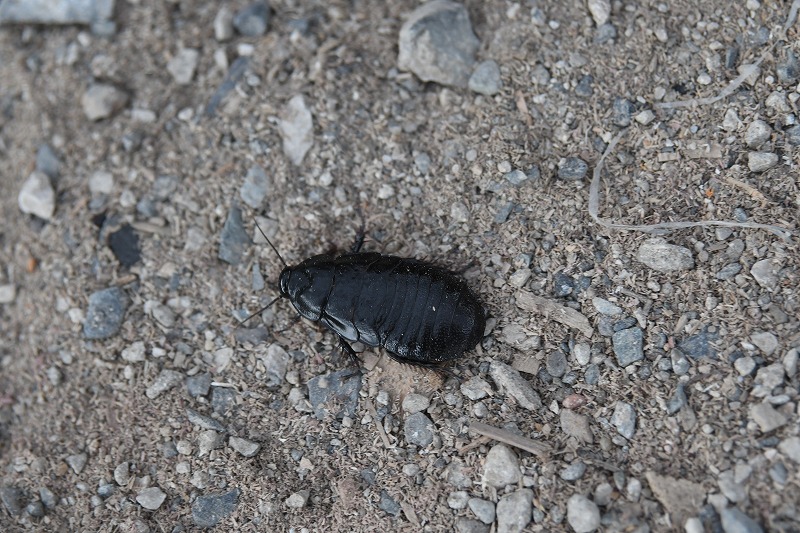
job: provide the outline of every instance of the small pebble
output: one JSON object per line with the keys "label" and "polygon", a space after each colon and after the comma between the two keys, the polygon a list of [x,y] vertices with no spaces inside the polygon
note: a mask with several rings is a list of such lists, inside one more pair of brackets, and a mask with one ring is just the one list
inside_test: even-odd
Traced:
{"label": "small pebble", "polygon": [[71,455],[66,458],[67,465],[68,464],[75,474],[80,474],[87,463],[88,457],[86,453],[81,453],[77,454]]}
{"label": "small pebble", "polygon": [[190,84],[195,74],[200,55],[198,50],[191,48],[182,48],[167,64],[167,70],[172,76],[175,82],[179,85],[186,85]]}
{"label": "small pebble", "polygon": [[586,464],[579,460],[575,461],[563,469],[560,474],[561,479],[571,482],[580,479],[584,474],[586,470]]}
{"label": "small pebble", "polygon": [[475,376],[460,385],[461,393],[469,399],[474,401],[479,400],[487,396],[491,391],[491,387],[488,382],[477,376]]}
{"label": "small pebble", "polygon": [[310,492],[306,490],[302,490],[294,493],[287,498],[285,502],[286,506],[290,508],[299,509],[304,508],[309,498]]}
{"label": "small pebble", "polygon": [[779,159],[777,154],[769,152],[750,152],[748,155],[748,167],[751,172],[763,172],[777,166]]}
{"label": "small pebble", "polygon": [[580,414],[566,408],[561,410],[560,415],[560,425],[565,434],[576,438],[583,443],[593,443],[593,435],[591,431],[589,418],[585,415]]}
{"label": "small pebble", "polygon": [[404,432],[406,440],[409,444],[413,444],[424,448],[432,443],[436,432],[436,429],[432,421],[423,412],[418,412],[406,417],[404,425]]}
{"label": "small pebble", "polygon": [[252,457],[256,455],[260,448],[260,444],[243,438],[231,436],[229,439],[229,445],[237,452],[246,457]]}
{"label": "small pebble", "polygon": [[238,504],[238,499],[241,491],[237,488],[228,492],[198,496],[192,505],[191,509],[193,522],[196,526],[206,528],[214,527],[222,520],[232,513]]}
{"label": "small pebble", "polygon": [[469,498],[469,493],[465,491],[456,491],[450,493],[447,499],[448,506],[452,509],[460,510],[466,508]]}
{"label": "small pebble", "polygon": [[149,399],[154,399],[177,385],[183,381],[184,375],[180,372],[168,369],[163,369],[147,389],[145,393]]}
{"label": "small pebble", "polygon": [[502,85],[501,75],[499,67],[495,61],[491,60],[487,60],[478,64],[468,81],[468,87],[471,91],[488,96],[492,96],[500,92]]}
{"label": "small pebble", "polygon": [[109,84],[95,84],[90,86],[81,98],[81,102],[84,113],[89,120],[94,121],[98,121],[112,116],[126,105],[128,101],[128,97],[126,93]]}
{"label": "small pebble", "polygon": [[486,457],[483,474],[483,483],[496,488],[501,488],[507,485],[515,484],[520,480],[521,476],[519,461],[516,454],[509,448],[502,444],[496,444],[491,448]]}
{"label": "small pebble", "polygon": [[763,530],[759,524],[735,507],[724,508],[720,513],[722,528],[725,533],[763,533]]}
{"label": "small pebble", "polygon": [[560,162],[557,174],[558,178],[566,181],[577,180],[582,180],[586,175],[588,171],[588,163],[577,157],[567,157]]}
{"label": "small pebble", "polygon": [[619,365],[623,368],[643,359],[644,355],[642,346],[643,342],[643,332],[639,327],[625,329],[614,332],[612,337],[613,349]]}
{"label": "small pebble", "polygon": [[478,498],[470,498],[468,501],[468,506],[478,519],[485,524],[490,524],[494,523],[496,514],[495,509],[495,504],[490,501]]}
{"label": "small pebble", "polygon": [[532,516],[532,509],[533,491],[530,489],[519,489],[502,497],[498,502],[496,507],[497,533],[507,533],[520,532],[524,530],[531,520]]}
{"label": "small pebble", "polygon": [[632,405],[621,401],[617,401],[614,412],[611,419],[611,423],[615,426],[619,434],[629,440],[633,438],[636,427],[636,411]]}
{"label": "small pebble", "polygon": [[50,178],[42,172],[38,171],[33,171],[23,184],[18,195],[18,205],[21,211],[25,213],[32,214],[44,220],[50,220],[55,212],[56,202],[56,194],[50,182]]}
{"label": "small pebble", "polygon": [[257,37],[266,33],[269,21],[269,7],[266,2],[261,1],[248,5],[237,12],[233,19],[233,25],[240,34],[249,37]]}
{"label": "small pebble", "polygon": [[411,414],[426,410],[430,404],[430,399],[426,396],[414,393],[410,393],[403,399],[402,408],[406,413]]}
{"label": "small pebble", "polygon": [[600,512],[596,504],[584,496],[579,494],[574,494],[569,499],[567,503],[567,521],[576,533],[588,533],[600,528]]}
{"label": "small pebble", "polygon": [[233,37],[234,31],[233,21],[234,15],[232,11],[226,6],[222,6],[217,13],[213,23],[215,38],[217,41],[224,42],[229,40]]}
{"label": "small pebble", "polygon": [[150,510],[157,510],[165,500],[167,495],[158,487],[149,487],[140,490],[136,497],[136,501],[144,508]]}
{"label": "small pebble", "polygon": [[637,260],[656,271],[667,272],[685,270],[694,268],[694,260],[690,251],[686,248],[679,246],[669,244],[663,238],[658,237],[645,240],[638,250],[637,255]]}
{"label": "small pebble", "polygon": [[772,132],[771,128],[764,120],[755,120],[747,128],[744,135],[744,139],[747,146],[752,149],[759,149],[764,143],[770,139]]}

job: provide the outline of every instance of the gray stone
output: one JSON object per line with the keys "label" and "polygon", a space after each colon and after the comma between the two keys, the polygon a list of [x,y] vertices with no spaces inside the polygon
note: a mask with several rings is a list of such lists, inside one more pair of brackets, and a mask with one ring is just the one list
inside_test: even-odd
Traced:
{"label": "gray stone", "polygon": [[307,382],[309,399],[316,417],[321,420],[325,417],[328,411],[332,412],[337,419],[347,416],[351,418],[355,417],[358,404],[358,395],[361,388],[361,379],[350,370],[347,369],[315,377]]}
{"label": "gray stone", "polygon": [[602,26],[608,22],[611,12],[611,5],[610,0],[587,0],[587,6],[592,17],[595,23],[598,27]]}
{"label": "gray stone", "polygon": [[759,348],[765,355],[772,355],[778,347],[778,340],[775,334],[768,332],[759,332],[751,334],[750,338],[753,344]]}
{"label": "gray stone", "polygon": [[580,158],[576,157],[565,157],[559,164],[557,174],[559,179],[567,181],[573,181],[582,180],[586,175],[588,171],[588,164]]}
{"label": "gray stone", "polygon": [[585,443],[593,443],[593,435],[590,428],[590,419],[585,415],[579,414],[569,409],[562,409],[560,413],[560,422],[562,430],[566,434],[576,438]]}
{"label": "gray stone", "polygon": [[681,376],[687,374],[690,368],[690,364],[689,360],[684,353],[677,349],[673,349],[670,354],[670,359],[672,367],[673,372],[677,375]]}
{"label": "gray stone", "polygon": [[404,434],[407,442],[424,448],[432,443],[436,432],[436,429],[432,421],[422,412],[418,412],[406,417],[404,425]]}
{"label": "gray stone", "polygon": [[212,375],[206,371],[205,373],[197,374],[193,376],[187,377],[185,382],[188,394],[194,398],[207,395],[210,389],[212,380]]}
{"label": "gray stone", "polygon": [[148,487],[139,491],[136,497],[136,501],[144,508],[150,510],[157,510],[162,505],[166,498],[166,494],[158,487]]}
{"label": "gray stone", "polygon": [[623,312],[622,308],[607,300],[603,298],[597,297],[593,297],[592,300],[593,305],[598,312],[604,315],[611,316],[615,316],[619,315]]}
{"label": "gray stone", "polygon": [[734,478],[734,470],[727,470],[720,473],[717,480],[718,485],[723,495],[730,501],[734,503],[746,501],[747,496],[747,492],[742,484],[737,482]]}
{"label": "gray stone", "polygon": [[93,293],[90,297],[87,311],[83,326],[83,334],[86,339],[93,340],[106,339],[116,334],[122,323],[129,301],[123,290],[118,287],[112,287]]}
{"label": "gray stone", "polygon": [[121,358],[125,361],[133,363],[142,362],[146,360],[145,344],[141,341],[136,341],[122,350],[121,354]]}
{"label": "gray stone", "polygon": [[476,520],[463,517],[461,517],[455,520],[455,533],[489,533],[490,527]]}
{"label": "gray stone", "polygon": [[734,363],[734,367],[738,373],[742,376],[748,376],[752,374],[756,367],[756,363],[754,359],[749,356],[737,358]]}
{"label": "gray stone", "polygon": [[35,170],[44,173],[52,180],[58,178],[60,171],[60,162],[59,158],[52,147],[49,144],[43,143],[38,148],[36,156]]}
{"label": "gray stone", "polygon": [[168,329],[174,327],[176,318],[175,312],[167,306],[157,301],[149,301],[145,304],[145,308],[160,325]]}
{"label": "gray stone", "polygon": [[113,191],[114,183],[113,175],[109,172],[100,170],[93,173],[88,180],[88,185],[91,193],[96,195],[101,194],[109,195]]}
{"label": "gray stone", "polygon": [[480,62],[471,75],[468,83],[468,87],[471,91],[488,96],[492,96],[500,92],[502,85],[501,75],[499,67],[495,61],[491,60]]}
{"label": "gray stone", "polygon": [[748,167],[751,172],[763,172],[777,166],[779,159],[777,154],[770,152],[750,152],[748,155]]}
{"label": "gray stone", "polygon": [[758,425],[763,433],[768,433],[786,424],[788,422],[786,415],[776,410],[768,403],[759,403],[750,406],[750,416]]}
{"label": "gray stone", "polygon": [[582,495],[578,494],[574,494],[569,499],[567,503],[567,521],[576,533],[588,533],[599,528],[600,524],[600,512],[598,506],[594,502]]}
{"label": "gray stone", "polygon": [[694,261],[691,252],[686,248],[670,244],[662,238],[657,237],[648,239],[639,247],[637,254],[637,260],[649,267],[657,271],[666,272],[686,270],[694,268]]}
{"label": "gray stone", "polygon": [[198,454],[200,457],[208,455],[213,450],[222,448],[224,444],[224,435],[212,429],[208,429],[199,433],[196,442],[198,449]]}
{"label": "gray stone", "polygon": [[770,396],[773,390],[784,383],[785,371],[782,363],[778,362],[759,369],[756,375],[755,381],[756,389],[760,389],[760,392],[756,390],[753,391],[754,396],[761,397]]}
{"label": "gray stone", "polygon": [[722,528],[725,533],[763,533],[763,529],[759,525],[759,524],[735,507],[724,509],[720,512]]}
{"label": "gray stone", "polygon": [[65,460],[75,474],[81,474],[86,464],[89,456],[85,453],[78,453],[80,454],[69,455]]}
{"label": "gray stone", "polygon": [[24,493],[15,487],[11,486],[0,487],[0,500],[10,515],[15,516],[22,514],[24,506]]}
{"label": "gray stone", "polygon": [[752,149],[758,149],[763,144],[770,139],[772,131],[771,127],[764,120],[755,120],[750,124],[745,132],[744,139],[747,146]]}
{"label": "gray stone", "polygon": [[408,393],[402,402],[402,410],[408,414],[412,414],[426,410],[430,404],[430,399],[426,396],[415,393]]}
{"label": "gray stone", "polygon": [[447,500],[448,506],[452,509],[458,510],[466,508],[469,497],[468,492],[464,491],[454,491],[449,494]]}
{"label": "gray stone", "polygon": [[233,24],[234,14],[228,7],[223,5],[218,11],[214,19],[213,25],[215,38],[217,41],[224,42],[230,40],[233,36],[234,32],[234,28]]}
{"label": "gray stone", "polygon": [[779,451],[790,459],[796,463],[800,464],[800,437],[795,436],[793,437],[789,437],[780,442],[778,446]]}
{"label": "gray stone", "polygon": [[113,474],[114,479],[116,483],[120,486],[125,486],[129,483],[131,478],[130,469],[130,462],[125,461],[118,464],[115,468]]}
{"label": "gray stone", "polygon": [[237,265],[241,263],[248,247],[251,245],[251,241],[243,225],[241,209],[238,206],[232,205],[220,236],[220,242],[218,256],[221,260],[233,265]]}
{"label": "gray stone", "polygon": [[541,399],[529,382],[522,377],[518,371],[507,365],[498,361],[493,361],[490,366],[489,374],[497,386],[507,394],[512,397],[523,407],[529,410],[535,411],[541,409],[542,405]]}
{"label": "gray stone", "polygon": [[571,482],[579,479],[583,476],[586,471],[586,464],[579,460],[576,460],[562,470],[559,475],[565,481]]}
{"label": "gray stone", "polygon": [[450,214],[454,222],[459,223],[464,223],[470,221],[470,212],[468,207],[462,202],[452,202]]}
{"label": "gray stone", "polygon": [[568,368],[567,360],[565,354],[559,350],[548,353],[546,360],[546,369],[551,376],[557,378],[563,376],[566,372]]}
{"label": "gray stone", "polygon": [[644,358],[642,346],[643,340],[643,333],[640,328],[635,327],[629,329],[621,330],[614,333],[612,337],[613,349],[618,363],[621,367],[625,367]]}
{"label": "gray stone", "polygon": [[605,482],[600,484],[596,487],[594,491],[593,496],[594,503],[599,506],[606,506],[610,504],[614,489],[610,483]]}
{"label": "gray stone", "polygon": [[686,405],[688,400],[685,391],[685,386],[683,382],[679,382],[677,386],[674,395],[670,399],[667,404],[667,413],[671,415],[676,413],[682,408]]}
{"label": "gray stone", "polygon": [[792,146],[800,146],[800,124],[788,128],[785,132],[786,143]]}
{"label": "gray stone", "polygon": [[468,506],[478,519],[485,524],[490,524],[494,523],[496,514],[495,511],[495,504],[490,501],[478,498],[470,498],[468,502]]}
{"label": "gray stone", "polygon": [[764,288],[771,291],[776,288],[779,281],[778,274],[780,270],[780,263],[773,259],[766,259],[755,262],[749,271],[759,285]]}
{"label": "gray stone", "polygon": [[491,391],[491,387],[488,382],[477,376],[474,376],[467,381],[461,384],[460,387],[461,392],[469,399],[474,401],[479,400],[487,396]]}
{"label": "gray stone", "polygon": [[472,487],[472,480],[469,475],[469,471],[459,459],[454,459],[447,467],[445,470],[445,476],[448,483],[459,489],[468,489]]}
{"label": "gray stone", "polygon": [[519,489],[502,497],[497,504],[496,508],[497,522],[497,533],[519,533],[524,530],[531,520],[532,514],[532,509],[533,491],[530,489]]}
{"label": "gray stone", "polygon": [[238,499],[241,491],[237,488],[227,492],[208,495],[198,497],[191,506],[192,515],[192,519],[195,525],[199,527],[213,527],[233,512],[238,504]]}
{"label": "gray stone", "polygon": [[56,205],[56,197],[55,192],[50,182],[50,178],[44,173],[39,171],[33,171],[23,184],[18,195],[18,204],[21,211],[28,214],[32,214],[45,220],[50,220],[54,213]]}
{"label": "gray stone", "polygon": [[792,349],[788,350],[784,356],[782,362],[786,374],[789,379],[793,378],[797,372],[798,366],[798,361],[800,358],[800,352],[797,347]]}
{"label": "gray stone", "polygon": [[776,65],[776,73],[780,82],[785,85],[794,85],[800,78],[800,62],[794,52],[790,48]]}
{"label": "gray stone", "polygon": [[239,33],[245,36],[254,37],[260,36],[266,33],[269,22],[269,7],[266,2],[260,1],[249,5],[238,11],[233,19],[233,24]]}
{"label": "gray stone", "polygon": [[94,121],[98,121],[112,116],[126,105],[128,101],[128,94],[112,85],[106,84],[93,84],[87,90],[81,98],[81,102],[84,113],[89,120]]}
{"label": "gray stone", "polygon": [[613,101],[612,118],[612,122],[616,125],[622,127],[626,127],[630,125],[631,121],[631,115],[634,109],[634,107],[632,103],[626,99],[618,97]]}
{"label": "gray stone", "polygon": [[147,388],[145,393],[148,398],[153,400],[165,392],[176,386],[183,381],[184,375],[178,371],[167,369],[163,369],[154,380]]}
{"label": "gray stone", "polygon": [[260,444],[243,438],[231,436],[229,439],[229,446],[245,457],[252,457],[256,455],[260,449]]}
{"label": "gray stone", "polygon": [[378,504],[380,509],[389,514],[394,516],[398,516],[401,511],[401,507],[389,493],[385,490],[381,490],[379,504]]}
{"label": "gray stone", "polygon": [[206,430],[213,430],[219,432],[224,432],[226,428],[216,420],[210,417],[201,414],[191,409],[186,408],[187,420],[194,425]]}
{"label": "gray stone", "polygon": [[486,457],[483,474],[483,483],[496,488],[500,488],[517,483],[521,477],[519,461],[515,453],[509,448],[502,444],[497,444],[491,448]]}
{"label": "gray stone", "polygon": [[190,84],[195,74],[200,55],[198,50],[191,48],[181,48],[178,52],[167,64],[167,70],[172,76],[175,82],[179,85],[186,85]]}
{"label": "gray stone", "polygon": [[0,5],[0,24],[31,24],[62,25],[77,24],[86,25],[109,21],[113,14],[115,1],[111,0],[1,0]]}
{"label": "gray stone", "polygon": [[629,440],[634,436],[636,425],[636,411],[632,405],[621,401],[617,401],[614,412],[611,419],[611,423],[615,426],[619,434]]}
{"label": "gray stone", "polygon": [[433,0],[422,5],[412,12],[400,30],[398,66],[401,70],[411,71],[422,80],[458,87],[467,87],[475,59],[475,55],[480,44],[472,29],[467,10],[462,4],[447,0]]}
{"label": "gray stone", "polygon": [[271,181],[262,167],[255,165],[248,170],[245,180],[239,191],[243,202],[252,208],[257,210],[262,208],[266,196],[271,186]]}
{"label": "gray stone", "polygon": [[29,516],[36,518],[40,518],[44,516],[45,512],[43,504],[39,501],[35,501],[30,503],[26,506],[25,511]]}
{"label": "gray stone", "polygon": [[271,387],[279,386],[284,383],[290,357],[286,350],[277,343],[273,343],[267,348],[266,352],[261,358],[267,373],[266,386]]}
{"label": "gray stone", "polygon": [[282,138],[284,153],[294,165],[300,165],[307,153],[313,145],[313,117],[306,105],[302,95],[296,95],[290,99],[282,111],[278,125],[279,131]]}

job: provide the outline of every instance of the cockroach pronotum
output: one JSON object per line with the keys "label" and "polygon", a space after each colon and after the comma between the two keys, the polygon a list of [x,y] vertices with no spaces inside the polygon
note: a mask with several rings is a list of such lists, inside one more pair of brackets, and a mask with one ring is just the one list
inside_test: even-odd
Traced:
{"label": "cockroach pronotum", "polygon": [[446,269],[421,260],[360,251],[364,241],[363,222],[350,252],[339,255],[315,255],[294,266],[288,265],[271,241],[261,232],[284,266],[279,278],[280,295],[267,305],[267,308],[281,298],[287,298],[301,316],[324,325],[338,336],[342,351],[357,360],[357,356],[350,343],[359,341],[368,346],[385,348],[392,358],[400,362],[425,366],[436,366],[459,358],[483,338],[486,320],[481,301],[460,276]]}

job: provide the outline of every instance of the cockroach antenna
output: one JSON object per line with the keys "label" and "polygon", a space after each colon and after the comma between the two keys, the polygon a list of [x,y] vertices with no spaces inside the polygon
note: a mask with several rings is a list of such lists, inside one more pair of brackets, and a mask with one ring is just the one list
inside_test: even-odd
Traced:
{"label": "cockroach antenna", "polygon": [[255,224],[259,231],[266,241],[276,254],[282,263],[284,267],[288,267],[288,265],[282,257],[276,248],[266,235],[264,231],[260,227],[255,219],[254,220]]}

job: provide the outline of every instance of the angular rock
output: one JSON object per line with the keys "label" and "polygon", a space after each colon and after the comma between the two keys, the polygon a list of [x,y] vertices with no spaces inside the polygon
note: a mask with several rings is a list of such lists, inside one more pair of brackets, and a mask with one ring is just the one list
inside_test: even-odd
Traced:
{"label": "angular rock", "polygon": [[468,87],[471,91],[488,96],[492,96],[500,92],[502,85],[501,75],[499,67],[495,61],[491,60],[487,60],[480,63],[475,69],[469,79],[468,83]]}
{"label": "angular rock", "polygon": [[762,432],[766,433],[774,430],[786,424],[788,422],[786,415],[776,410],[768,403],[760,403],[750,406],[750,416],[758,425]]}
{"label": "angular rock", "polygon": [[496,513],[495,510],[495,504],[490,501],[478,498],[470,498],[468,501],[468,506],[478,519],[485,524],[491,525],[495,520]]}
{"label": "angular rock", "polygon": [[85,114],[88,119],[92,121],[96,121],[111,117],[113,115],[125,106],[128,100],[128,94],[112,85],[106,84],[94,84],[88,88],[82,97],[81,102]]}
{"label": "angular rock", "polygon": [[261,359],[266,370],[267,375],[266,386],[273,387],[283,384],[287,370],[290,357],[284,348],[275,342],[269,346]]}
{"label": "angular rock", "polygon": [[166,494],[158,487],[149,487],[140,490],[136,497],[136,501],[144,508],[153,511],[158,509],[166,499]]}
{"label": "angular rock", "polygon": [[770,152],[750,152],[748,155],[748,167],[751,172],[763,172],[777,166],[779,159],[777,154]]}
{"label": "angular rock", "polygon": [[617,401],[614,412],[611,419],[611,423],[615,426],[619,434],[629,440],[634,436],[636,425],[636,411],[632,405],[621,401]]}
{"label": "angular rock", "polygon": [[642,346],[643,340],[643,332],[639,327],[626,329],[615,332],[612,337],[613,349],[618,363],[621,367],[625,367],[644,358]]}
{"label": "angular rock", "polygon": [[417,412],[407,417],[404,424],[404,434],[407,442],[424,448],[432,443],[436,432],[436,429],[432,421],[423,412]]}
{"label": "angular rock", "polygon": [[598,507],[594,502],[582,495],[578,494],[574,494],[569,499],[567,503],[567,521],[576,533],[588,533],[597,529],[600,525],[600,512]]}
{"label": "angular rock", "polygon": [[116,334],[123,320],[128,303],[128,299],[124,292],[118,287],[113,287],[93,293],[89,298],[89,304],[83,326],[83,334],[86,339],[93,340],[106,339]]}
{"label": "angular rock", "polygon": [[567,181],[573,181],[582,180],[586,175],[588,171],[588,164],[580,158],[576,157],[565,157],[559,164],[557,175],[559,179]]}
{"label": "angular rock", "polygon": [[562,409],[560,413],[560,422],[562,430],[566,434],[576,438],[582,442],[590,444],[593,442],[593,435],[590,428],[590,421],[588,416],[579,414],[569,409]]}
{"label": "angular rock", "polygon": [[198,50],[191,48],[182,48],[167,64],[167,70],[172,76],[175,82],[179,85],[186,85],[190,84],[195,74],[200,55]]}
{"label": "angular rock", "polygon": [[592,17],[595,23],[598,27],[602,26],[608,22],[611,12],[611,5],[610,0],[588,0],[587,6]]}
{"label": "angular rock", "polygon": [[221,233],[218,257],[222,260],[232,265],[236,265],[240,264],[248,247],[251,245],[251,241],[243,225],[241,209],[235,205],[231,207]]}
{"label": "angular rock", "polygon": [[225,518],[233,512],[238,504],[238,499],[241,491],[237,488],[227,492],[207,495],[198,497],[192,505],[191,509],[193,522],[196,526],[209,528],[217,525],[221,520]]}
{"label": "angular rock", "polygon": [[313,145],[313,117],[306,105],[302,95],[296,95],[290,99],[281,114],[279,124],[279,131],[283,141],[283,150],[285,154],[294,165],[300,165],[307,153]]}
{"label": "angular rock", "polygon": [[735,507],[731,507],[722,510],[720,514],[723,532],[727,533],[763,533],[761,526],[755,521]]}
{"label": "angular rock", "polygon": [[146,389],[146,396],[150,399],[155,399],[163,393],[181,383],[184,377],[182,373],[174,370],[163,369],[150,386]]}
{"label": "angular rock", "polygon": [[754,263],[750,270],[750,273],[759,285],[764,288],[771,291],[776,287],[779,281],[778,274],[780,270],[780,263],[773,259],[765,259]]}
{"label": "angular rock", "polygon": [[697,515],[702,508],[706,493],[702,485],[683,479],[677,479],[667,476],[662,476],[652,471],[647,471],[645,477],[651,490],[656,498],[670,514],[673,523],[682,523],[688,518]]}
{"label": "angular rock", "polygon": [[532,514],[532,509],[533,491],[530,489],[519,489],[500,498],[496,507],[497,523],[497,533],[519,533],[524,530],[531,520]]}
{"label": "angular rock", "polygon": [[401,70],[411,71],[422,80],[463,88],[467,86],[475,59],[475,54],[480,44],[472,29],[467,10],[462,4],[448,0],[434,0],[422,5],[412,12],[400,30],[398,66]]}
{"label": "angular rock", "polygon": [[656,271],[667,272],[683,270],[687,270],[694,267],[694,261],[691,252],[686,248],[679,246],[669,244],[662,238],[657,237],[646,240],[639,248],[637,255],[637,260]]}
{"label": "angular rock", "polygon": [[361,388],[361,378],[351,370],[346,369],[325,375],[315,377],[308,381],[308,396],[316,417],[321,420],[325,418],[328,411],[334,414],[335,418],[340,419],[344,416],[355,417],[358,404],[358,395]]}
{"label": "angular rock", "polygon": [[519,461],[515,453],[509,448],[502,444],[497,444],[491,448],[486,457],[483,474],[483,483],[496,488],[502,488],[508,485],[516,484],[520,480],[521,476]]}
{"label": "angular rock", "polygon": [[0,5],[0,24],[34,24],[57,25],[80,24],[84,25],[95,24],[99,21],[108,21],[113,16],[115,0],[1,0]]}
{"label": "angular rock", "polygon": [[789,437],[780,442],[778,446],[779,451],[790,459],[796,463],[800,464],[800,437],[795,436],[793,437]]}
{"label": "angular rock", "polygon": [[38,171],[33,171],[23,184],[18,195],[18,204],[21,211],[25,213],[32,214],[45,220],[50,220],[54,213],[56,205],[56,195],[49,178],[45,173]]}
{"label": "angular rock", "polygon": [[257,37],[266,33],[269,21],[269,7],[267,3],[263,1],[259,1],[249,5],[238,11],[233,19],[233,24],[240,34],[250,37]]}
{"label": "angular rock", "polygon": [[752,149],[758,149],[763,144],[770,139],[772,132],[771,127],[764,121],[759,119],[754,121],[750,124],[745,132],[744,139],[747,146]]}
{"label": "angular rock", "polygon": [[271,181],[262,167],[255,165],[248,170],[244,183],[240,189],[240,195],[245,204],[256,210],[261,209],[262,205],[271,185]]}
{"label": "angular rock", "polygon": [[499,388],[505,391],[505,393],[512,397],[523,407],[529,410],[535,411],[542,408],[542,403],[539,396],[528,381],[523,378],[519,372],[508,365],[498,361],[493,361],[490,366],[489,374]]}
{"label": "angular rock", "polygon": [[256,455],[260,449],[260,444],[243,438],[231,436],[229,439],[229,446],[245,457],[252,457]]}

